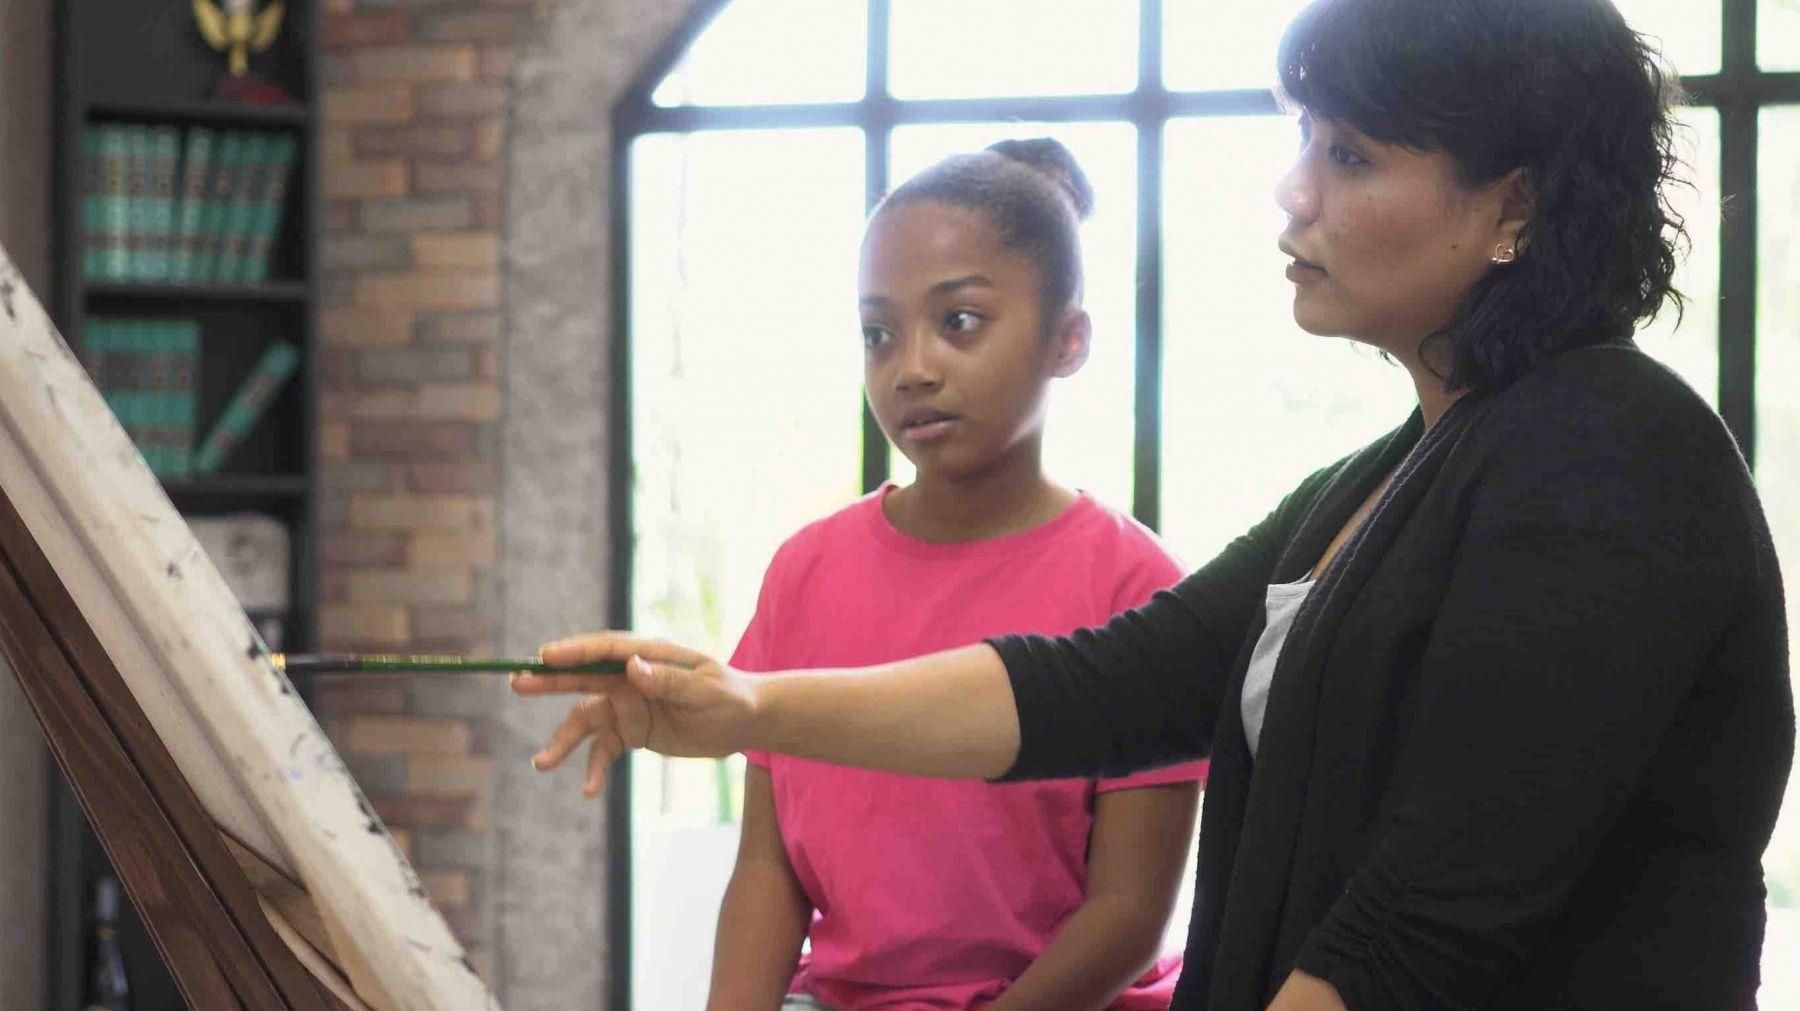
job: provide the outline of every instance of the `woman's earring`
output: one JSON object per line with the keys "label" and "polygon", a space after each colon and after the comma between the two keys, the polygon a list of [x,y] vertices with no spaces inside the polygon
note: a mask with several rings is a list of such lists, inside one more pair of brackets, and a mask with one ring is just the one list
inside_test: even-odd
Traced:
{"label": "woman's earring", "polygon": [[1515,247],[1504,243],[1498,243],[1491,258],[1492,263],[1501,265],[1513,263],[1517,258],[1517,253]]}

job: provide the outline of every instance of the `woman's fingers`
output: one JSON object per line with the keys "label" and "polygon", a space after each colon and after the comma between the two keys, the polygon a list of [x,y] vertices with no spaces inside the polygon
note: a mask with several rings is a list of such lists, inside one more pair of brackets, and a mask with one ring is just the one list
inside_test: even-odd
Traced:
{"label": "woman's fingers", "polygon": [[[602,719],[601,724],[595,731],[589,753],[586,776],[582,788],[583,795],[596,799],[601,793],[609,768],[625,749],[625,744],[617,729],[615,719]],[[611,701],[600,697],[597,706],[611,709]],[[615,712],[608,715],[617,716]]]}
{"label": "woman's fingers", "polygon": [[557,768],[584,738],[600,729],[603,722],[610,719],[610,708],[604,695],[591,695],[572,707],[568,714],[539,753],[532,758],[532,766],[540,771]]}
{"label": "woman's fingers", "polygon": [[[621,688],[619,676],[600,674],[559,674],[548,672],[514,672],[509,684],[515,693],[524,696],[535,696],[570,693],[610,695]],[[635,655],[626,661],[629,684],[648,697],[679,701],[689,689],[689,682],[695,675],[690,667],[660,663],[653,664]]]}
{"label": "woman's fingers", "polygon": [[618,687],[620,679],[617,675],[594,674],[552,674],[529,672],[516,672],[511,675],[510,686],[517,695],[530,696],[571,693],[588,694],[605,694]]}
{"label": "woman's fingers", "polygon": [[609,661],[624,661],[633,656],[641,656],[652,661],[693,667],[709,659],[697,651],[663,640],[643,638],[620,632],[600,632],[559,640],[540,647],[540,657],[552,666]]}

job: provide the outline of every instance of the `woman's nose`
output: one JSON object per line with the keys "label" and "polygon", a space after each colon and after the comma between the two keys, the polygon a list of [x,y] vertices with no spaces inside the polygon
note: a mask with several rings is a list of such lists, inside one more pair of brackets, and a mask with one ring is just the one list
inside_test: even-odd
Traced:
{"label": "woman's nose", "polygon": [[1278,180],[1274,193],[1275,200],[1279,207],[1292,218],[1310,222],[1318,216],[1319,200],[1317,191],[1308,178],[1303,163],[1297,162]]}

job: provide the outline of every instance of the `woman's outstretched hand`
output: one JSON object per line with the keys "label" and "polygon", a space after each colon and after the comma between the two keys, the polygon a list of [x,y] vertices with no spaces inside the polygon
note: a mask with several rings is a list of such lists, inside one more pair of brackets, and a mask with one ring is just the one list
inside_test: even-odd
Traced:
{"label": "woman's outstretched hand", "polygon": [[515,693],[526,696],[569,694],[582,696],[531,763],[541,772],[558,767],[586,738],[593,737],[582,793],[598,797],[609,767],[627,748],[646,748],[671,756],[717,758],[745,748],[757,708],[753,680],[702,654],[671,643],[606,632],[557,641],[541,648],[541,659],[553,666],[615,661],[627,663],[625,676],[596,674],[514,673],[510,684]]}

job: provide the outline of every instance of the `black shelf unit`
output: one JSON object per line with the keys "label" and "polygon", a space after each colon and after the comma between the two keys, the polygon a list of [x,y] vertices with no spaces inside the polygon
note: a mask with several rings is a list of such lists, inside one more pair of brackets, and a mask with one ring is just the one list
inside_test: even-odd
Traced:
{"label": "black shelf unit", "polygon": [[[169,480],[164,489],[185,516],[251,511],[278,517],[290,531],[290,607],[285,616],[285,649],[316,649],[316,377],[322,207],[320,142],[321,95],[317,53],[323,0],[289,0],[279,36],[270,51],[251,56],[250,69],[282,87],[294,100],[277,104],[235,104],[210,97],[226,61],[199,36],[190,4],[113,0],[58,0],[56,7],[56,189],[52,243],[57,280],[50,307],[67,341],[78,346],[90,316],[198,320],[201,332],[198,430],[205,433],[270,340],[286,340],[303,350],[299,370],[258,425],[216,474]],[[255,283],[155,283],[91,280],[83,274],[82,176],[83,136],[92,125],[117,123],[292,133],[298,142],[280,233],[275,240],[269,280]],[[51,770],[45,1006],[52,1011],[78,1011],[90,974],[93,883],[111,867],[69,790],[56,770]],[[161,1011],[186,1007],[134,912],[126,903],[118,929],[136,1011]]]}

